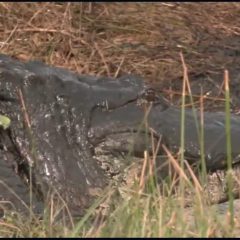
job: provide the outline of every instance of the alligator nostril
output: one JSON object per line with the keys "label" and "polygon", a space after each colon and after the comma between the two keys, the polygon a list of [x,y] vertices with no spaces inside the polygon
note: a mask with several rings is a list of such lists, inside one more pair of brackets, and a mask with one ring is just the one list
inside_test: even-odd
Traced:
{"label": "alligator nostril", "polygon": [[13,102],[17,101],[17,99],[6,95],[7,94],[1,93],[0,94],[0,101],[7,102]]}

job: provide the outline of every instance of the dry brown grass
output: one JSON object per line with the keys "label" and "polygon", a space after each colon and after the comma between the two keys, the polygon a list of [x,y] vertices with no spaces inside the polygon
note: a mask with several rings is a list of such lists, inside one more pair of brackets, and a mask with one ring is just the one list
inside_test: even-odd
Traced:
{"label": "dry brown grass", "polygon": [[[238,65],[240,24],[237,20],[239,15],[240,4],[236,3],[0,3],[0,46],[1,52],[23,60],[36,59],[52,65],[64,67],[83,74],[90,74],[116,77],[127,73],[138,74],[142,76],[149,82],[161,83],[160,88],[171,101],[173,96],[179,97],[182,81],[182,67],[179,52],[183,52],[188,67],[190,79],[203,74],[222,74],[224,69],[235,69]],[[216,83],[219,92],[221,92],[221,83]],[[218,94],[214,93],[212,97],[217,98]],[[207,94],[207,90],[202,93]]]}
{"label": "dry brown grass", "polygon": [[[113,76],[129,73],[139,74],[143,76],[149,81],[171,80],[182,76],[182,72],[179,52],[182,51],[189,66],[189,72],[195,74],[204,71],[217,70],[228,66],[233,59],[224,55],[224,49],[229,48],[233,51],[239,48],[234,37],[240,35],[240,24],[237,20],[239,15],[240,4],[236,3],[103,3],[0,3],[0,48],[2,52],[24,60],[31,59],[38,59],[50,64],[65,67],[86,74],[106,75]],[[235,41],[230,41],[231,37]]]}

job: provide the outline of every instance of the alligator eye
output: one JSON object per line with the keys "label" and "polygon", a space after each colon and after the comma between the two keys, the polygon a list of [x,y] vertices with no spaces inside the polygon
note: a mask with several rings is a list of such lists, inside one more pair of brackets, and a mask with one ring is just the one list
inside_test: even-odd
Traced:
{"label": "alligator eye", "polygon": [[147,89],[145,94],[146,96],[146,100],[152,102],[150,101],[155,101],[156,99],[156,94],[154,90],[152,89]]}
{"label": "alligator eye", "polygon": [[158,98],[154,89],[152,88],[148,88],[144,89],[140,94],[139,97],[143,99],[144,100],[148,101],[149,102],[153,102],[157,100]]}

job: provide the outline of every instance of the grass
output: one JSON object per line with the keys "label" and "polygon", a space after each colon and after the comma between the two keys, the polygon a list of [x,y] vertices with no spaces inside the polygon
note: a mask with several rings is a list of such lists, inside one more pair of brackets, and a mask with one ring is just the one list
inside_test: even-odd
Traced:
{"label": "grass", "polygon": [[230,98],[229,83],[229,79],[228,72],[229,71],[225,70],[224,83],[225,81],[225,91],[226,101],[225,106],[226,118],[225,122],[226,130],[226,138],[227,158],[227,178],[228,188],[229,206],[230,220],[230,224],[233,229],[234,226],[234,215],[233,196],[232,192],[233,186],[232,167],[232,159],[231,140],[231,130],[230,111]]}
{"label": "grass", "polygon": [[[182,114],[184,112],[188,97],[194,113],[200,102],[201,120],[199,124],[199,137],[202,169],[205,169],[203,118],[203,99],[205,109],[211,109],[218,104],[222,107],[226,106],[226,132],[228,137],[230,128],[228,120],[230,115],[228,91],[223,92],[216,72],[222,73],[223,68],[238,72],[239,24],[236,20],[239,15],[240,4],[234,3],[208,3],[204,4],[188,3],[181,4],[171,3],[129,3],[125,4],[115,3],[0,3],[0,46],[1,52],[22,60],[37,59],[52,65],[64,67],[82,74],[117,77],[126,74],[138,74],[144,77],[147,81],[158,85],[161,92],[172,103],[178,105],[178,100],[185,96],[182,102]],[[122,189],[126,197],[125,201],[119,200],[116,204],[110,190],[109,197],[113,203],[112,210],[107,219],[102,219],[100,215],[95,218],[93,213],[103,199],[99,199],[81,220],[72,227],[67,227],[65,222],[56,223],[57,210],[51,204],[43,220],[27,219],[17,215],[7,216],[5,220],[0,220],[0,236],[34,237],[82,236],[158,236],[186,236],[199,237],[230,236],[235,234],[239,224],[235,218],[233,223],[233,204],[231,190],[231,173],[229,180],[229,213],[220,214],[205,204],[204,195],[201,188],[205,183],[206,171],[202,170],[202,178],[197,181],[191,173],[191,168],[182,171],[184,163],[184,151],[181,156],[175,156],[165,147],[166,153],[172,166],[177,172],[185,188],[190,188],[193,193],[195,203],[192,208],[183,208],[184,191],[179,193],[180,199],[172,194],[176,182],[170,181],[164,185],[165,195],[163,196],[153,176],[152,165],[156,159],[151,159],[146,152],[143,163],[142,174],[131,187],[127,186]],[[231,170],[230,140],[228,140],[228,169]],[[182,115],[182,143],[182,150],[184,146],[184,113]],[[182,65],[183,67],[186,87],[182,88]],[[198,81],[201,81],[203,90],[199,91]],[[179,50],[184,56],[185,60],[179,57]],[[188,79],[187,72],[191,79],[191,88]],[[185,59],[189,64],[186,71]],[[197,77],[202,74],[204,81]],[[146,174],[151,175],[147,179]]]}
{"label": "grass", "polygon": [[177,53],[182,50],[187,62],[191,62],[188,73],[201,73],[207,70],[211,71],[222,70],[223,66],[230,70],[234,59],[225,60],[217,49],[226,49],[226,45],[233,51],[238,48],[238,42],[232,41],[238,37],[239,27],[235,20],[238,15],[240,5],[235,3],[216,4],[210,3],[202,4],[186,3],[182,4],[168,3],[127,3],[127,7],[120,3],[66,3],[62,4],[54,3],[0,3],[1,25],[0,48],[2,52],[23,60],[37,59],[53,65],[67,68],[83,74],[118,76],[128,73],[138,74],[151,82],[160,83],[166,79],[176,81],[181,77],[181,62]]}

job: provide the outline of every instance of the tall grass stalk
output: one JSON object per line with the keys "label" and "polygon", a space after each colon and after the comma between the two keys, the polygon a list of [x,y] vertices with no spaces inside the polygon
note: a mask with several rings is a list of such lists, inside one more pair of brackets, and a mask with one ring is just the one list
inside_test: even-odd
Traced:
{"label": "tall grass stalk", "polygon": [[186,74],[186,81],[187,89],[189,93],[192,110],[193,115],[196,126],[197,133],[199,141],[200,149],[201,167],[201,180],[202,184],[205,184],[206,182],[206,178],[207,174],[205,158],[204,143],[204,110],[203,101],[204,97],[202,93],[202,89],[201,87],[200,106],[200,126],[199,124],[199,120],[197,114],[197,110],[194,103],[193,96],[190,85],[188,77],[188,74]]}
{"label": "tall grass stalk", "polygon": [[[182,53],[180,53],[181,60],[182,62],[184,75],[183,79],[182,94],[181,117],[181,167],[184,172],[183,165],[184,158],[185,132],[185,106],[186,88],[187,86],[187,91],[189,92],[190,100],[192,108],[193,117],[196,125],[196,129],[200,148],[201,166],[201,182],[202,184],[206,183],[206,179],[207,175],[205,159],[204,148],[204,134],[203,111],[203,98],[202,93],[201,91],[200,108],[201,108],[200,115],[200,125],[199,122],[199,117],[198,117],[196,108],[194,105],[193,95],[192,94],[190,84],[188,77],[188,70],[183,57]],[[194,187],[190,182],[189,187],[196,193],[196,197],[197,205],[199,209],[201,217],[203,215],[203,211],[201,193],[203,191],[202,187],[199,182],[191,168],[185,160],[186,165],[194,183]],[[182,183],[181,190],[182,195],[182,199],[184,199],[184,189],[185,191],[184,183]],[[205,230],[204,226],[201,230],[202,234]]]}
{"label": "tall grass stalk", "polygon": [[34,141],[33,135],[32,135],[30,119],[28,114],[27,111],[23,96],[22,92],[19,88],[18,90],[19,96],[22,107],[23,113],[24,118],[26,126],[26,130],[28,134],[30,143],[31,151],[31,157],[34,159],[30,159],[29,166],[29,188],[30,188],[29,192],[30,210],[30,219],[32,219],[33,215],[32,216],[33,202],[33,185],[32,172],[32,168],[34,163],[35,157],[34,158],[36,151]]}
{"label": "tall grass stalk", "polygon": [[207,172],[205,158],[204,140],[204,107],[203,100],[202,87],[201,90],[200,107],[200,138],[199,143],[200,141],[200,148],[201,166],[201,176],[202,184],[205,184],[207,179]]}
{"label": "tall grass stalk", "polygon": [[230,100],[229,81],[229,75],[227,70],[226,69],[224,73],[225,93],[225,100],[226,98],[225,105],[225,110],[226,116],[225,121],[226,129],[225,127],[226,132],[226,136],[227,158],[227,169],[228,167],[227,174],[228,194],[229,200],[229,204],[230,222],[231,226],[233,229],[234,223],[234,215],[233,196],[233,192],[232,194],[233,186],[232,166],[232,157],[231,138],[231,131],[230,104]]}
{"label": "tall grass stalk", "polygon": [[[186,89],[187,73],[187,69],[182,52],[180,55],[183,67],[183,71],[184,75],[183,77],[182,92],[181,112],[181,123],[180,144],[180,165],[183,171],[184,171],[184,160],[185,142],[185,103]],[[184,209],[184,200],[185,184],[184,180],[181,176],[180,181],[181,200],[181,209],[183,215]]]}

